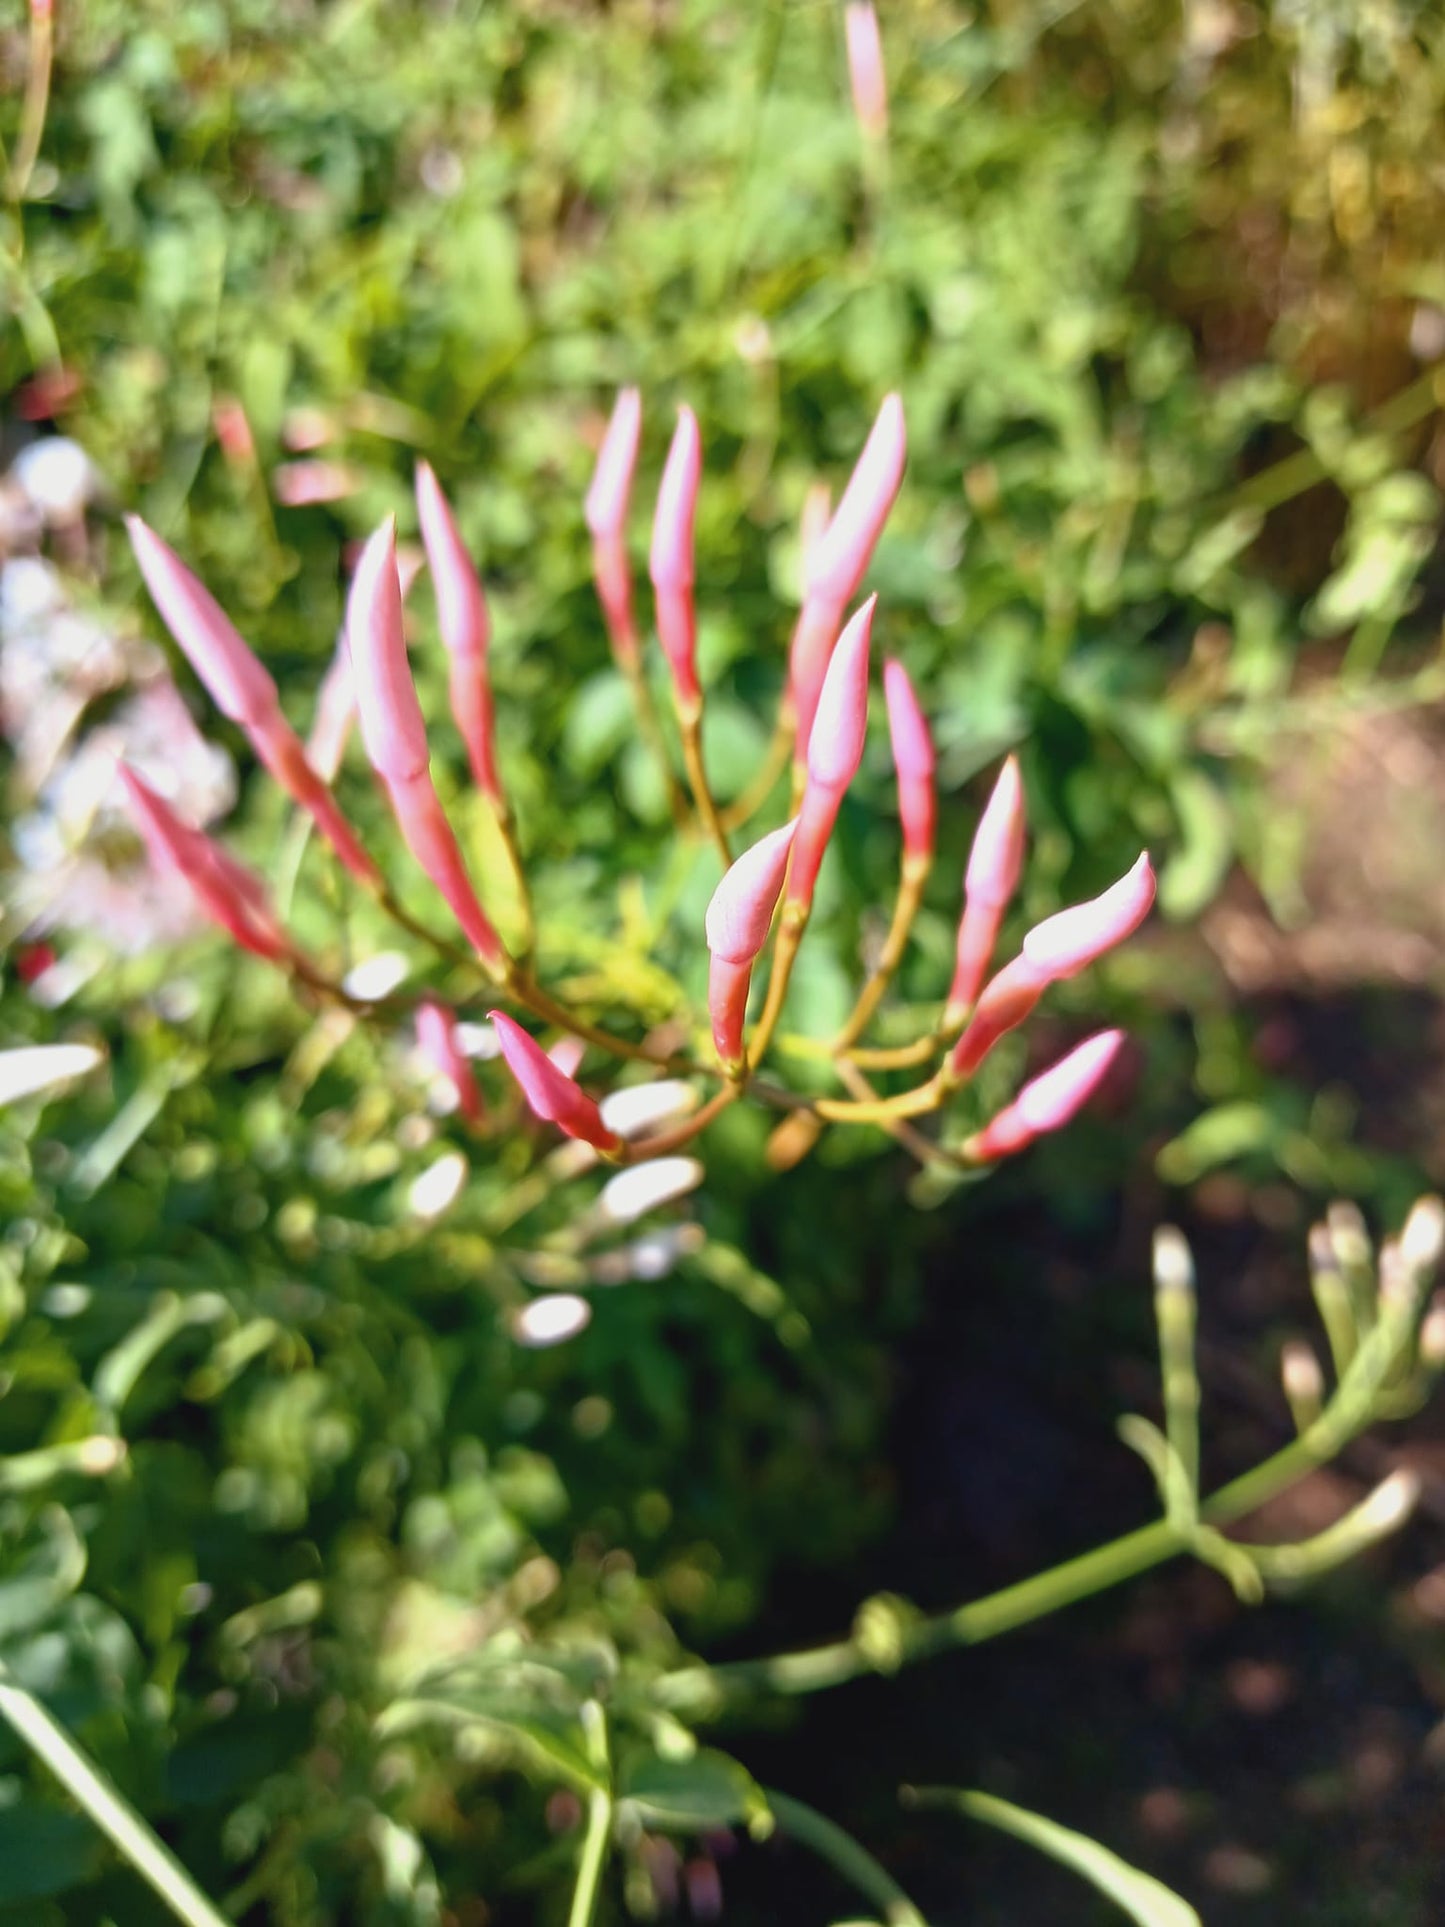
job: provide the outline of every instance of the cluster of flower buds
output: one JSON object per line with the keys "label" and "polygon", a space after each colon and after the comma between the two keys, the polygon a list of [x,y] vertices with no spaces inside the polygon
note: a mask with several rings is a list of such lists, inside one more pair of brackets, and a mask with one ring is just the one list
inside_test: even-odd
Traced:
{"label": "cluster of flower buds", "polygon": [[[695,525],[702,470],[702,441],[693,411],[681,408],[657,496],[649,558],[656,632],[670,680],[680,759],[697,823],[716,846],[723,873],[707,913],[710,1053],[702,1030],[694,1053],[613,1027],[560,1002],[524,961],[531,944],[508,946],[480,894],[431,776],[431,748],[408,657],[395,527],[389,519],[362,547],[349,591],[342,647],[323,687],[317,726],[306,746],[284,718],[274,681],[203,586],[154,532],[132,517],[131,543],[156,607],[219,708],[246,734],[263,766],[314,821],[349,874],[414,935],[430,938],[450,974],[471,973],[467,989],[422,993],[413,1008],[421,1044],[463,1121],[479,1128],[490,1112],[473,1069],[455,1045],[455,1020],[478,1002],[488,1009],[500,1055],[534,1113],[622,1164],[668,1157],[746,1091],[789,1114],[787,1124],[816,1132],[847,1121],[884,1127],[925,1157],[969,1167],[1012,1155],[1069,1119],[1105,1079],[1122,1040],[1115,1030],[1095,1035],[1029,1084],[998,1114],[946,1149],[906,1122],[939,1110],[1055,983],[1074,976],[1139,927],[1154,898],[1154,879],[1147,855],[1103,895],[1039,922],[1002,970],[992,963],[1025,860],[1025,798],[1017,760],[1006,761],[978,824],[966,870],[953,978],[936,1024],[908,1045],[872,1050],[860,1042],[904,954],[935,855],[937,804],[931,731],[903,664],[890,660],[882,676],[903,836],[898,889],[889,936],[845,1027],[823,1052],[836,1074],[837,1094],[791,1092],[758,1071],[773,1041],[838,814],[865,754],[877,596],[851,612],[902,481],[907,446],[901,399],[887,396],[835,510],[817,490],[808,499],[803,590],[773,749],[750,796],[765,811],[793,773],[789,818],[733,858],[729,835],[751,812],[720,808],[709,788],[703,742],[705,699],[697,661]],[[496,821],[530,928],[525,878],[496,755],[486,595],[453,513],[431,468],[417,468],[417,514],[447,662],[449,703],[473,781]],[[155,862],[185,879],[202,911],[244,947],[290,971],[309,992],[367,1003],[298,946],[269,905],[264,885],[129,770],[123,776],[140,831]],[[678,796],[683,792],[645,677],[626,533],[643,420],[638,393],[619,395],[586,500],[597,594],[615,657]],[[406,914],[336,799],[333,788],[351,715],[407,850],[450,912],[467,945],[432,935]],[[671,1128],[640,1141],[618,1128],[576,1078],[586,1050],[650,1063],[661,1078],[712,1079],[715,1094]],[[880,1092],[868,1073],[928,1067],[922,1083]],[[760,1015],[749,1033],[749,989],[766,957],[769,977]],[[554,1040],[549,1050],[518,1017],[544,1025]]]}

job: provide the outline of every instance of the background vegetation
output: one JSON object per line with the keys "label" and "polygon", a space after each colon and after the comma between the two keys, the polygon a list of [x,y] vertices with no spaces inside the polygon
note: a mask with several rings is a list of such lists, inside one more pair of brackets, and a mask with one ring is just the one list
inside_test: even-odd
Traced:
{"label": "background vegetation", "polygon": [[[1147,1231],[1167,1211],[1197,1228],[1220,1472],[1288,1425],[1274,1382],[1280,1334],[1304,1323],[1303,1226],[1341,1190],[1389,1225],[1441,1161],[1437,755],[1444,26],[1428,5],[898,2],[883,15],[893,114],[886,167],[864,164],[831,5],[630,4],[61,3],[52,100],[36,167],[3,211],[8,454],[58,424],[103,478],[85,518],[37,530],[7,495],[4,653],[35,652],[13,558],[41,551],[60,564],[68,614],[123,659],[98,686],[56,649],[38,682],[6,676],[13,796],[4,1042],[96,1038],[109,1068],[71,1099],[4,1113],[0,1319],[0,1657],[68,1722],[238,1921],[478,1922],[562,1917],[576,1834],[506,1754],[375,1723],[436,1653],[527,1626],[667,1661],[832,1635],[880,1584],[937,1607],[1090,1543],[1146,1510],[1146,1484],[1109,1429],[1148,1363]],[[940,993],[983,770],[1021,749],[1035,837],[1018,927],[1113,878],[1146,842],[1161,862],[1161,927],[1061,1001],[1052,1037],[1101,1012],[1138,1038],[1135,1095],[981,1188],[930,1190],[880,1139],[840,1138],[780,1177],[741,1107],[710,1136],[693,1252],[666,1278],[599,1293],[591,1327],[555,1352],[513,1342],[525,1252],[576,1212],[543,1143],[506,1113],[439,1224],[410,1188],[453,1142],[401,1040],[321,1017],[209,937],[164,944],[118,813],[74,806],[72,760],[155,677],[154,630],[114,515],[136,507],[200,570],[264,656],[304,729],[339,626],[344,546],[393,509],[408,530],[411,462],[426,455],[452,494],[492,595],[502,754],[553,970],[591,998],[665,1015],[669,973],[699,987],[706,855],[675,846],[591,597],[580,501],[613,389],[642,386],[649,484],[681,399],[698,409],[707,457],[698,550],[710,754],[722,792],[742,788],[764,752],[797,593],[797,521],[810,483],[843,478],[884,391],[904,393],[910,468],[874,570],[886,645],[916,672],[940,742],[942,849],[904,990]],[[1213,1574],[1180,1573],[988,1654],[812,1705],[784,1730],[723,1736],[754,1771],[836,1814],[887,1855],[934,1920],[1091,1920],[1090,1901],[1018,1852],[895,1810],[899,1779],[980,1780],[1104,1837],[1188,1891],[1212,1921],[1429,1922],[1442,1904],[1433,1834],[1444,1553],[1433,1520],[1397,1556],[1395,1592],[1350,1580],[1247,1620]],[[8,1739],[0,1739],[0,1913],[36,1923],[159,1919],[148,1897]],[[892,894],[897,837],[878,731],[795,983],[798,1029],[834,1029]],[[341,927],[357,961],[392,942],[368,911],[340,903],[227,730],[205,717],[240,769],[231,840],[287,889],[302,931]],[[714,1842],[730,1919],[837,1918],[843,1895],[786,1849]],[[446,714],[437,649],[415,651],[447,801],[496,871]],[[31,40],[17,8],[0,36],[7,144],[15,155]],[[336,463],[337,500],[292,507],[298,460]],[[104,1477],[59,1448],[98,1436],[127,1446]],[[352,767],[347,802],[380,844],[384,810]],[[25,728],[48,703],[56,747],[38,759]],[[1313,1498],[1337,1510],[1363,1460]]]}

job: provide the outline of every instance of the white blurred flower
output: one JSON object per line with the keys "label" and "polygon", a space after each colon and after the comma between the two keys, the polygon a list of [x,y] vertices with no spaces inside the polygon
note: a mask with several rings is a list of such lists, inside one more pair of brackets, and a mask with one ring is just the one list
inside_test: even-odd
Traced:
{"label": "white blurred flower", "polygon": [[643,1132],[683,1119],[697,1108],[700,1096],[692,1085],[680,1079],[665,1079],[614,1090],[601,1100],[600,1109],[604,1124],[619,1135],[630,1139]]}
{"label": "white blurred flower", "polygon": [[365,1002],[382,998],[392,993],[404,981],[410,970],[410,964],[405,954],[398,951],[384,951],[357,963],[343,979],[342,987],[349,996]]}
{"label": "white blurred flower", "polygon": [[455,1204],[466,1184],[469,1169],[466,1158],[459,1152],[452,1151],[440,1156],[412,1182],[408,1192],[408,1206],[413,1215],[426,1219],[437,1219]]}
{"label": "white blurred flower", "polygon": [[23,449],[12,464],[11,475],[40,513],[51,523],[66,524],[77,522],[99,491],[100,475],[86,452],[69,437],[54,436],[41,438]]}
{"label": "white blurred flower", "polygon": [[0,1052],[0,1105],[7,1105],[26,1097],[48,1091],[95,1068],[103,1061],[103,1052],[91,1046],[77,1045],[26,1046]]}
{"label": "white blurred flower", "polygon": [[500,1047],[494,1026],[487,1022],[460,1022],[455,1025],[453,1035],[458,1047],[464,1056],[481,1061],[490,1061],[500,1056]]}
{"label": "white blurred flower", "polygon": [[599,1284],[618,1285],[630,1282],[656,1282],[670,1275],[680,1261],[701,1249],[706,1239],[700,1225],[689,1222],[652,1231],[616,1249],[598,1254],[591,1262],[589,1269],[592,1279]]}
{"label": "white blurred flower", "polygon": [[649,1212],[684,1196],[697,1187],[704,1175],[704,1167],[697,1159],[679,1156],[655,1159],[621,1170],[605,1184],[599,1196],[597,1208],[604,1221],[615,1226],[627,1225]]}
{"label": "white blurred flower", "polygon": [[533,1300],[516,1311],[511,1318],[512,1336],[517,1343],[529,1348],[541,1349],[563,1342],[579,1334],[591,1322],[591,1308],[585,1299],[573,1293],[557,1292]]}

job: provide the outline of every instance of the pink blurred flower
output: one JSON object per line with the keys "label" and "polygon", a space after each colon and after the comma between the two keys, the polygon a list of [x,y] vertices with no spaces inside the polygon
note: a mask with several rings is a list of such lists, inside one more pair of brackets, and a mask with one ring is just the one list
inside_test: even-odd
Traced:
{"label": "pink blurred flower", "polygon": [[397,822],[416,861],[447,902],[459,924],[483,960],[496,969],[504,961],[500,940],[481,906],[431,780],[425,727],[407,659],[395,549],[394,523],[389,517],[368,541],[353,577],[347,608],[347,636],[358,716],[368,756],[386,787]]}
{"label": "pink blurred flower", "polygon": [[161,617],[220,710],[243,729],[266,769],[313,818],[350,872],[372,884],[378,874],[307,757],[298,737],[283,718],[274,681],[205,588],[159,537],[134,515],[125,521],[140,570]]}
{"label": "pink blurred flower", "polygon": [[843,13],[852,98],[860,129],[867,140],[878,142],[886,136],[888,121],[888,96],[878,16],[871,0],[849,0]]}
{"label": "pink blurred flower", "polygon": [[446,1006],[434,1000],[426,1000],[417,1009],[417,1036],[420,1049],[436,1074],[447,1085],[458,1108],[469,1123],[478,1124],[483,1120],[484,1112],[481,1097],[470,1066],[456,1042],[454,1015]]}
{"label": "pink blurred flower", "polygon": [[641,399],[637,388],[626,388],[619,392],[601,445],[584,512],[592,538],[594,580],[614,654],[624,668],[637,663],[639,647],[632,607],[631,573],[626,550],[626,524],[641,431]]}
{"label": "pink blurred flower", "polygon": [[900,661],[890,660],[885,663],[884,684],[892,753],[897,775],[900,813],[905,857],[918,864],[927,864],[933,856],[936,827],[936,798],[934,782],[934,752],[930,731],[907,673]]}
{"label": "pink blurred flower", "polygon": [[487,665],[490,625],[482,583],[462,540],[451,509],[429,464],[422,460],[416,468],[416,492],[421,528],[436,595],[440,635],[449,656],[449,690],[452,712],[465,746],[474,782],[495,806],[502,806],[502,792],[495,759],[493,707]]}
{"label": "pink blurred flower", "polygon": [[679,407],[678,420],[658,492],[650,557],[650,572],[654,590],[659,638],[671,670],[677,701],[683,709],[697,705],[701,695],[696,673],[696,629],[693,599],[695,514],[701,474],[701,452],[698,424],[691,408]]}

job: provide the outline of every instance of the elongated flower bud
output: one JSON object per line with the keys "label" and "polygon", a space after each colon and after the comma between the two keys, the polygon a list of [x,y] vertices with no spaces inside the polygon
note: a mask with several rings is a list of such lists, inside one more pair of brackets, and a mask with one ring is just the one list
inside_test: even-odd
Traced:
{"label": "elongated flower bud", "polygon": [[245,949],[272,962],[286,962],[294,953],[267,906],[263,885],[253,875],[201,831],[183,822],[164,799],[123,763],[118,771],[153,866],[182,876],[203,912]]}
{"label": "elongated flower bud", "polygon": [[813,556],[807,590],[845,604],[858,591],[901,485],[906,456],[906,427],[901,399],[896,393],[886,396],[838,507]]}
{"label": "elongated flower bud", "polygon": [[844,608],[859,588],[901,483],[906,453],[906,432],[901,400],[896,394],[886,397],[838,507],[824,534],[812,548],[806,573],[804,601],[790,651],[790,687],[797,718],[799,761],[806,756],[817,702]]}
{"label": "elongated flower bud", "polygon": [[416,493],[421,530],[437,601],[439,632],[450,659],[449,688],[452,712],[465,746],[473,780],[494,805],[502,802],[495,758],[493,707],[487,666],[490,620],[480,578],[460,534],[452,511],[430,465],[422,460],[416,468]]}
{"label": "elongated flower bud", "polygon": [[626,546],[626,524],[640,437],[641,407],[639,391],[630,387],[619,392],[600,451],[583,511],[592,537],[593,575],[614,655],[624,669],[635,667],[640,653],[632,605],[631,575]]}
{"label": "elongated flower bud", "polygon": [[452,1012],[438,1002],[429,999],[418,1007],[416,1024],[418,1045],[431,1067],[448,1088],[457,1107],[469,1123],[481,1123],[484,1113],[481,1097],[469,1063],[459,1048],[455,1035],[455,1020]]}
{"label": "elongated flower bud", "polygon": [[1034,928],[1023,940],[1022,953],[1053,981],[1071,978],[1135,931],[1148,915],[1156,894],[1156,879],[1147,853],[1143,852],[1127,874],[1097,898],[1057,913]]}
{"label": "elongated flower bud", "polygon": [[998,973],[984,988],[972,1017],[952,1053],[949,1064],[955,1078],[970,1077],[999,1039],[1023,1022],[1037,1004],[1052,980],[1032,965],[1026,957],[1020,956]]}
{"label": "elongated flower bud", "polygon": [[127,516],[126,526],[137,563],[155,606],[215,703],[225,716],[248,730],[268,725],[280,706],[275,682],[199,579],[139,517]]}
{"label": "elongated flower bud", "polygon": [[706,916],[706,936],[710,952],[709,1009],[718,1057],[729,1070],[740,1069],[745,1057],[743,1037],[747,998],[753,964],[764,946],[781,891],[798,822],[794,820],[762,838],[733,862],[715,891]]}
{"label": "elongated flower bud", "polygon": [[199,580],[145,523],[131,515],[125,523],[148,592],[168,629],[222,713],[242,728],[269,774],[311,816],[350,872],[370,884],[378,875],[282,713],[273,679]]}
{"label": "elongated flower bud", "polygon": [[701,473],[701,453],[698,426],[692,410],[684,405],[681,409],[659,489],[650,558],[650,571],[655,594],[659,638],[671,670],[678,704],[692,706],[701,700],[696,673],[696,633],[693,601],[695,512]]}
{"label": "elongated flower bud", "polygon": [[1017,757],[1011,755],[1005,762],[975,832],[965,882],[965,904],[958,931],[955,972],[947,1002],[945,1025],[959,1021],[977,998],[994,953],[1001,923],[1018,883],[1024,856],[1026,825],[1022,781]]}
{"label": "elongated flower bud", "polygon": [[867,725],[869,655],[872,623],[877,601],[876,595],[866,601],[846,626],[831,659],[819,698],[807,759],[807,774],[788,890],[789,902],[810,905],[822,859],[844,794],[861,762]]}
{"label": "elongated flower bud", "polygon": [[459,924],[483,960],[495,968],[502,960],[502,946],[474,891],[458,846],[431,781],[425,727],[407,659],[392,521],[389,517],[367,542],[356,567],[347,607],[347,634],[357,709],[367,754],[385,784],[397,822],[416,861],[447,902]]}
{"label": "elongated flower bud", "polygon": [[866,140],[878,142],[886,136],[888,121],[887,87],[878,17],[871,0],[849,0],[844,13],[845,36],[852,97],[860,129]]}
{"label": "elongated flower bud", "polygon": [[581,1140],[608,1154],[618,1152],[624,1140],[604,1124],[598,1106],[572,1080],[556,1067],[532,1037],[506,1013],[496,1010],[489,1012],[503,1056],[533,1112],[558,1126],[566,1135]]}
{"label": "elongated flower bud", "polygon": [[641,401],[639,389],[630,386],[619,391],[600,449],[594,473],[585,501],[584,515],[593,538],[624,535],[639,445],[641,424]]}
{"label": "elongated flower bud", "polygon": [[373,766],[388,783],[407,781],[428,771],[429,751],[425,726],[408,661],[396,562],[394,518],[389,517],[368,540],[357,563],[348,597],[346,625],[356,704],[366,751]]}
{"label": "elongated flower bud", "polygon": [[930,862],[934,852],[936,823],[936,799],[934,783],[934,753],[931,734],[906,671],[900,661],[890,660],[885,664],[884,683],[892,751],[897,777],[905,859],[922,866]]}
{"label": "elongated flower bud", "polygon": [[1114,1062],[1123,1041],[1123,1032],[1111,1030],[1095,1034],[1046,1072],[1026,1084],[1015,1099],[964,1146],[964,1156],[979,1161],[990,1161],[1019,1152],[1041,1135],[1063,1128],[1098,1089]]}

